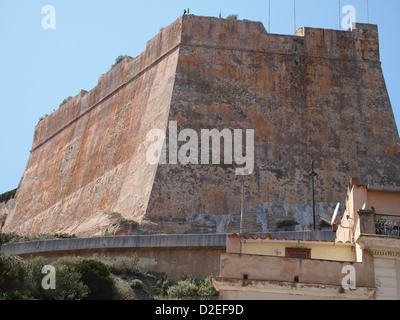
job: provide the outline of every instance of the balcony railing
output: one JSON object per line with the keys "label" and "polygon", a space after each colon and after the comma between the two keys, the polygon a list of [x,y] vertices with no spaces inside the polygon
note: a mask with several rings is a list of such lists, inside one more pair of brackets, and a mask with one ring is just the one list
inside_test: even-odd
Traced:
{"label": "balcony railing", "polygon": [[375,220],[375,224],[376,234],[390,236],[396,237],[400,237],[400,217],[398,216],[380,215],[376,215]]}

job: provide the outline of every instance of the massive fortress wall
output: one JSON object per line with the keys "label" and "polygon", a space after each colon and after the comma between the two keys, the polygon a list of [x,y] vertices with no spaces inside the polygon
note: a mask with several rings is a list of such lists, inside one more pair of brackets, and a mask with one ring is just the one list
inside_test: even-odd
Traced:
{"label": "massive fortress wall", "polygon": [[[336,202],[344,200],[348,181],[351,176],[359,176],[364,184],[400,185],[400,147],[398,134],[380,63],[377,26],[357,24],[350,32],[309,28],[299,29],[295,36],[268,34],[261,23],[190,16],[182,16],[148,42],[146,51],[136,58],[125,59],[100,78],[97,86],[89,92],[82,92],[37,125],[31,153],[17,195],[15,210],[9,214],[2,231],[26,234],[64,232],[87,236],[112,232],[199,233],[236,231],[241,205],[241,183],[245,183],[246,231],[273,231],[278,221],[296,219],[303,228],[312,223],[310,168],[313,159],[318,173],[316,184],[317,214],[329,219],[330,209]],[[200,134],[201,129],[255,129],[255,165],[253,174],[243,178],[236,175],[234,165],[193,165],[171,164],[150,165],[146,160],[146,133],[155,128],[168,132],[169,121],[177,121],[178,130],[189,128]],[[142,224],[139,228],[127,227],[126,219]]]}
{"label": "massive fortress wall", "polygon": [[100,78],[97,86],[89,92],[82,92],[39,123],[36,127],[32,149],[17,195],[17,202],[14,213],[9,215],[3,230],[21,233],[47,233],[62,232],[91,235],[106,232],[106,228],[122,218],[140,221],[145,212],[154,177],[156,167],[147,164],[142,144],[148,130],[152,128],[165,127],[167,122],[178,56],[178,46],[180,42],[181,24],[175,23],[147,43],[146,51],[134,59],[129,58],[119,63]]}

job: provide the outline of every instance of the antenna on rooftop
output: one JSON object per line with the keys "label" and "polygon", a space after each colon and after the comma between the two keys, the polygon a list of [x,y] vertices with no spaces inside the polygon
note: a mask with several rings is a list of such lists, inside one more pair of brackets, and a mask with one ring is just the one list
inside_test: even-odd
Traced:
{"label": "antenna on rooftop", "polygon": [[328,221],[322,218],[319,219],[323,221],[324,221],[332,226],[334,231],[336,231],[336,227],[337,223],[336,223],[338,212],[340,207],[340,203],[337,203],[337,204],[334,211],[333,216],[332,215],[331,221]]}
{"label": "antenna on rooftop", "polygon": [[337,217],[338,212],[340,205],[340,203],[337,203],[336,207],[334,211],[334,213],[331,220],[331,225],[333,225],[334,224]]}
{"label": "antenna on rooftop", "polygon": [[297,1],[293,0],[294,8],[294,33],[296,33],[296,2]]}
{"label": "antenna on rooftop", "polygon": [[269,0],[269,9],[268,13],[269,11],[268,16],[269,14],[268,23],[268,33],[270,33],[271,25],[271,0]]}

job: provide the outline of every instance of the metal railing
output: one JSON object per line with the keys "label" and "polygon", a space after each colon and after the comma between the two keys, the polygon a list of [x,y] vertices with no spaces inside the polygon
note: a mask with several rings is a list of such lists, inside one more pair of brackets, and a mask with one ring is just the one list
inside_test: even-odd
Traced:
{"label": "metal railing", "polygon": [[377,215],[375,219],[375,224],[376,234],[390,236],[396,237],[400,237],[400,217],[398,216],[381,215]]}

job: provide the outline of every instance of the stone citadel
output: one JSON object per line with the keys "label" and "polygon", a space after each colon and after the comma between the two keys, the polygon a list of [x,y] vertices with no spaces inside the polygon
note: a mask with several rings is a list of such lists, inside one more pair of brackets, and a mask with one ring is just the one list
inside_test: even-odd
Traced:
{"label": "stone citadel", "polygon": [[[312,196],[310,172],[312,160],[318,175],[315,181],[316,218],[329,219],[337,202],[344,202],[350,177],[361,177],[361,184],[400,186],[400,141],[380,62],[377,25],[355,24],[349,32],[303,27],[293,36],[268,34],[262,23],[243,20],[231,20],[183,15],[147,43],[146,50],[136,58],[127,57],[100,78],[97,86],[88,92],[83,91],[36,125],[30,156],[13,203],[0,211],[5,221],[1,231],[23,234],[68,233],[83,236],[112,234],[211,233],[239,232],[240,207],[244,207],[244,232],[268,232],[278,230],[285,222],[300,230],[309,228],[312,224]],[[202,129],[254,130],[254,170],[247,176],[236,175],[236,164],[152,164],[146,161],[147,133],[154,128],[168,133],[170,121],[177,123],[178,131],[188,127],[200,133]]]}

